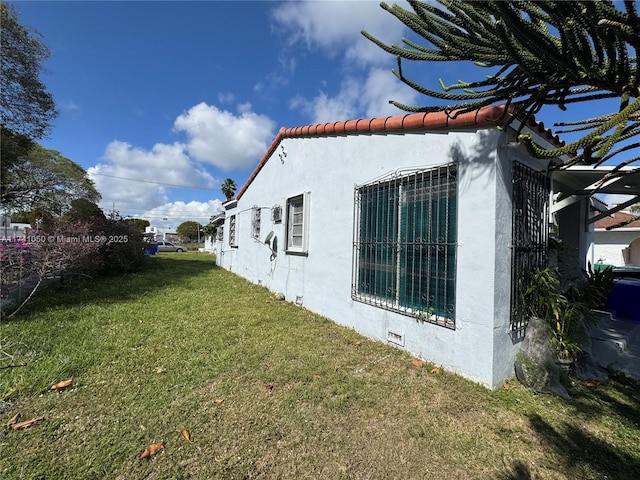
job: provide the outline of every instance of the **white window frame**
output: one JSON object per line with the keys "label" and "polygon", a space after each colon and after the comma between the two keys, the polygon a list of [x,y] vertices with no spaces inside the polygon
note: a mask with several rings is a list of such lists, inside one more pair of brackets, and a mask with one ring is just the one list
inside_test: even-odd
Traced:
{"label": "white window frame", "polygon": [[238,226],[237,215],[231,215],[229,219],[229,246],[238,248]]}
{"label": "white window frame", "polygon": [[[304,193],[287,198],[286,203],[286,239],[285,252],[288,254],[298,254],[307,255],[308,251],[309,237],[308,233],[309,227],[309,215],[310,195],[309,191]],[[299,237],[299,241],[294,240]],[[295,217],[301,215],[301,217]]]}

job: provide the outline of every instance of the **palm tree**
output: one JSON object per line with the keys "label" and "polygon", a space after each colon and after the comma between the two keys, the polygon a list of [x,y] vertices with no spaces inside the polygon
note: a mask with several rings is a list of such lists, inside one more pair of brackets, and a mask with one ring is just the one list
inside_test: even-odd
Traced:
{"label": "palm tree", "polygon": [[225,195],[226,199],[226,200],[230,200],[234,195],[237,188],[237,184],[230,178],[225,179],[221,184],[221,190],[224,195]]}

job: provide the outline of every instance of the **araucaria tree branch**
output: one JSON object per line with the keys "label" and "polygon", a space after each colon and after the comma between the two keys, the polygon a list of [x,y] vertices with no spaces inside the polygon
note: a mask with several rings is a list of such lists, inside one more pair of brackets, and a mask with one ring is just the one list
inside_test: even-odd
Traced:
{"label": "araucaria tree branch", "polygon": [[[560,148],[547,150],[534,144],[529,135],[522,134],[518,137],[536,157],[552,158],[565,154],[574,155],[572,163],[598,165],[629,149],[613,150],[613,146],[640,134],[640,86],[637,57],[640,46],[640,22],[635,1],[624,1],[624,8],[617,8],[612,1],[481,1],[437,0],[441,7],[422,1],[409,0],[412,11],[382,3],[381,7],[396,17],[426,42],[424,46],[403,37],[401,45],[387,45],[365,31],[361,33],[381,48],[396,57],[398,67],[392,72],[403,82],[423,95],[452,102],[446,106],[410,106],[391,100],[397,107],[410,112],[426,112],[444,109],[454,115],[471,111],[490,104],[505,103],[511,108],[509,117],[504,120],[508,126],[515,118],[522,120],[521,126],[544,106],[554,104],[565,111],[571,104],[609,98],[619,98],[617,110],[600,117],[578,122],[573,131],[588,131],[581,138]],[[441,81],[441,90],[430,89],[404,76],[402,60],[427,61],[470,61],[481,67],[494,69],[485,78],[446,85]]]}

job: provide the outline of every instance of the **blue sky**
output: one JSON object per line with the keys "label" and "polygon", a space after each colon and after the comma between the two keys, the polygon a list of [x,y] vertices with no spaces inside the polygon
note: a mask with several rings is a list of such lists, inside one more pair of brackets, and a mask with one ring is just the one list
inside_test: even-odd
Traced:
{"label": "blue sky", "polygon": [[[401,114],[387,102],[390,98],[411,104],[433,104],[396,80],[391,72],[396,60],[360,36],[361,28],[389,43],[399,43],[404,33],[403,25],[372,0],[328,1],[309,2],[239,1],[162,2],[158,1],[78,2],[14,2],[21,22],[38,30],[51,53],[42,79],[55,99],[60,113],[48,138],[41,143],[84,166],[102,195],[101,207],[108,213],[114,207],[124,216],[142,217],[161,227],[174,228],[184,220],[194,220],[204,223],[221,208],[220,182],[229,176],[241,187],[281,128],[331,121]],[[473,66],[424,63],[417,71],[421,83],[437,89],[439,77],[449,84],[459,79],[475,79],[485,74]],[[559,117],[556,108],[537,115],[548,126]],[[567,120],[597,114],[592,110],[573,108]]]}

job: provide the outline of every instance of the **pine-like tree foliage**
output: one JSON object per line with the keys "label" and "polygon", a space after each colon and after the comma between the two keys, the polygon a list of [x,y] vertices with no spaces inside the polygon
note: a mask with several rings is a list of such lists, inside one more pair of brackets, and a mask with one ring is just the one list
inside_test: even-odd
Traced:
{"label": "pine-like tree foliage", "polygon": [[3,1],[0,5],[1,34],[0,39],[0,78],[2,86],[0,90],[0,117],[3,133],[23,136],[30,140],[37,140],[45,136],[57,114],[53,97],[46,89],[40,78],[43,68],[43,63],[49,56],[49,49],[40,41],[38,32],[20,24],[14,9],[10,4]]}
{"label": "pine-like tree foliage", "polygon": [[[530,136],[520,132],[519,138],[537,158],[553,158],[566,154],[573,155],[572,164],[600,165],[618,154],[635,150],[628,159],[619,162],[616,169],[640,160],[636,153],[640,143],[629,141],[640,133],[640,82],[638,76],[637,54],[640,47],[640,22],[635,1],[626,1],[618,8],[610,1],[479,1],[437,0],[440,6],[425,2],[408,0],[413,11],[381,3],[381,7],[396,17],[414,32],[426,40],[427,45],[420,45],[406,38],[402,39],[403,45],[387,45],[363,30],[363,35],[387,52],[397,57],[397,69],[392,71],[400,80],[422,94],[452,103],[444,108],[451,116],[471,111],[490,104],[505,103],[511,113],[498,121],[507,126],[516,118],[523,120],[522,125],[545,105],[554,105],[564,110],[571,104],[609,98],[619,98],[619,109],[609,114],[562,125],[571,127],[563,132],[586,132],[579,139],[559,148],[545,149],[534,144]],[[478,81],[463,81],[447,86],[440,80],[442,91],[430,89],[403,75],[402,59],[433,62],[452,61],[471,61],[481,67],[492,68],[495,72]],[[399,108],[412,112],[426,112],[440,110],[444,107],[410,106],[390,101]]]}

